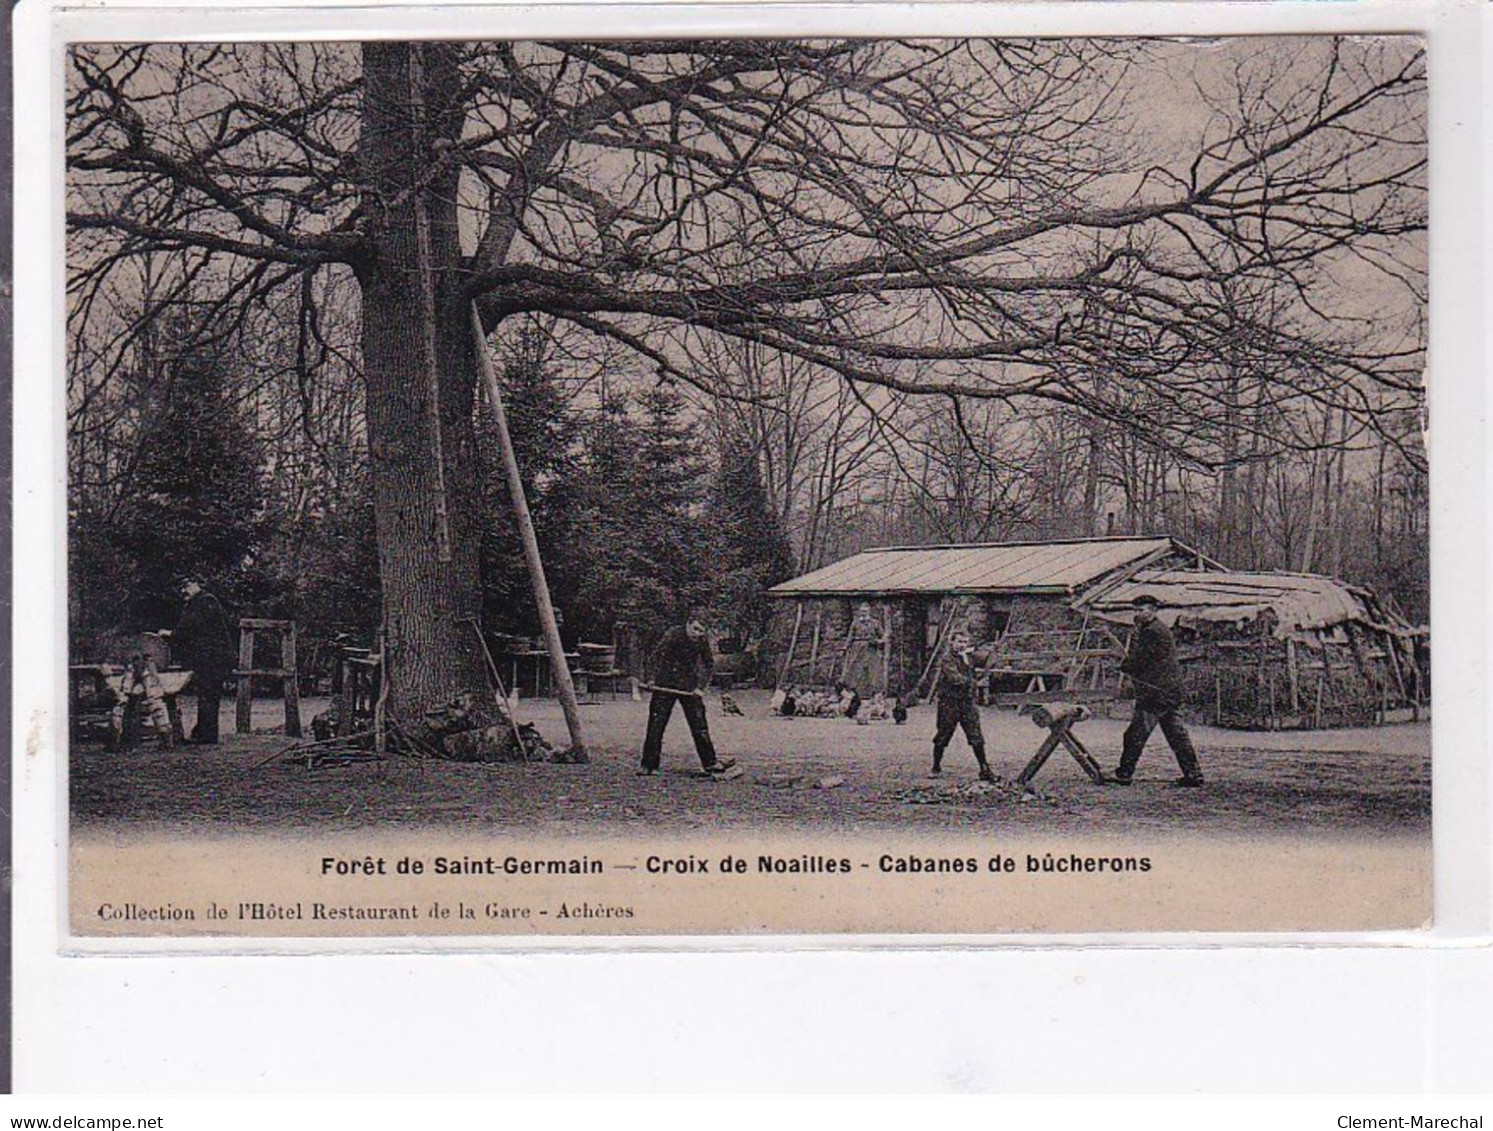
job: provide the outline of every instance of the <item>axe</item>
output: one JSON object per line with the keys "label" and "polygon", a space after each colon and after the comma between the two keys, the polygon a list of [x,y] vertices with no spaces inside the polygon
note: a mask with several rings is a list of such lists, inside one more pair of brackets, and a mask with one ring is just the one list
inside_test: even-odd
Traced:
{"label": "axe", "polygon": [[639,683],[640,688],[653,692],[659,692],[682,697],[697,698],[704,702],[704,692],[700,690],[683,690],[675,688],[644,683]]}

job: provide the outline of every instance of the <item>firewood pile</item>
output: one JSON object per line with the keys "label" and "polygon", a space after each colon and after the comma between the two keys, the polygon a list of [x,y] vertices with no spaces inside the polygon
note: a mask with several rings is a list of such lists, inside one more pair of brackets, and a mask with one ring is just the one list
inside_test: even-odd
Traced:
{"label": "firewood pile", "polygon": [[767,788],[790,790],[820,789],[824,790],[838,788],[847,784],[847,779],[842,775],[834,774],[817,776],[809,773],[769,775],[757,778],[757,783]]}
{"label": "firewood pile", "polygon": [[936,782],[900,789],[884,795],[882,799],[912,805],[970,805],[990,806],[1017,803],[1038,803],[1055,806],[1059,800],[1041,789],[1029,786],[1024,788],[1016,782],[997,776],[995,781]]}
{"label": "firewood pile", "polygon": [[330,706],[313,717],[310,724],[314,740],[324,742],[343,737],[348,728],[347,714],[340,700],[334,699]]}
{"label": "firewood pile", "polygon": [[898,719],[899,701],[877,692],[864,702],[856,717],[857,722],[864,725],[874,723],[892,721],[900,724],[906,717],[905,709],[901,711],[902,718]]}
{"label": "firewood pile", "polygon": [[905,722],[906,711],[899,700],[877,691],[864,700],[853,688],[843,685],[834,690],[797,688],[777,691],[772,699],[771,708],[776,715],[788,717],[831,718],[850,718],[862,725],[888,721]]}
{"label": "firewood pile", "polygon": [[504,763],[546,762],[556,764],[578,764],[588,761],[584,750],[560,750],[550,745],[531,723],[518,724],[500,704],[484,702],[471,695],[462,695],[424,714],[425,726],[435,738],[443,756],[461,762]]}
{"label": "firewood pile", "polygon": [[793,689],[775,700],[774,710],[787,717],[845,717],[850,697],[842,697],[838,692],[807,689]]}
{"label": "firewood pile", "polygon": [[380,760],[380,756],[373,751],[372,732],[366,734],[349,736],[345,739],[333,739],[320,742],[301,743],[277,753],[273,760],[278,760],[282,766],[315,769],[344,766]]}
{"label": "firewood pile", "polygon": [[[500,704],[487,702],[471,695],[461,695],[423,714],[423,727],[411,727],[391,715],[386,721],[386,746],[390,753],[474,763],[522,763],[583,764],[589,760],[584,750],[554,748],[531,723],[518,723]],[[314,742],[299,744],[283,752],[284,764],[312,767],[350,764],[374,759],[375,733],[372,729],[351,730],[347,714],[334,705],[311,720]]]}

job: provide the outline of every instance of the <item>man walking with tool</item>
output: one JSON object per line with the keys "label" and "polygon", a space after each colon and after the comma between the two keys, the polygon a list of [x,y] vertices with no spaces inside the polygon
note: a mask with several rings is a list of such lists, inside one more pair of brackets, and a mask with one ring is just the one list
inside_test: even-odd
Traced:
{"label": "man walking with tool", "polygon": [[1135,631],[1119,670],[1130,679],[1136,693],[1132,720],[1124,733],[1122,758],[1111,782],[1129,786],[1147,739],[1158,722],[1174,754],[1183,775],[1174,784],[1186,787],[1202,786],[1204,779],[1190,736],[1177,714],[1182,700],[1181,675],[1172,633],[1157,615],[1158,599],[1144,593],[1135,599]]}
{"label": "man walking with tool", "polygon": [[651,664],[652,680],[648,722],[639,776],[651,776],[659,771],[663,735],[677,701],[682,708],[704,772],[713,776],[725,776],[735,765],[735,759],[717,757],[708,730],[703,693],[708,686],[715,663],[707,634],[706,620],[702,610],[691,609],[683,626],[675,626],[667,631],[654,651]]}

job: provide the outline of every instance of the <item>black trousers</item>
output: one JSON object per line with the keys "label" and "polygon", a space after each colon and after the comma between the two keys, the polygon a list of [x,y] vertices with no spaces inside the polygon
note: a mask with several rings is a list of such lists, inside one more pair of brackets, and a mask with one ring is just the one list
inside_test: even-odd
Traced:
{"label": "black trousers", "polygon": [[661,762],[662,740],[676,701],[681,706],[695,745],[702,767],[708,769],[716,763],[717,757],[710,737],[703,699],[697,696],[680,696],[669,692],[653,691],[651,695],[647,731],[642,754],[642,767],[657,770]]}
{"label": "black trousers", "polygon": [[1137,701],[1134,707],[1132,719],[1123,736],[1123,751],[1116,777],[1127,778],[1132,776],[1152,730],[1159,724],[1183,774],[1188,777],[1201,777],[1201,768],[1189,734],[1179,718],[1176,709]]}
{"label": "black trousers", "polygon": [[939,696],[937,701],[936,730],[933,742],[934,761],[939,762],[956,729],[962,727],[967,741],[979,762],[985,762],[985,748],[978,707],[973,698]]}
{"label": "black trousers", "polygon": [[214,744],[219,743],[219,717],[223,683],[227,673],[222,671],[194,671],[192,685],[196,697],[197,719],[190,738],[191,743]]}

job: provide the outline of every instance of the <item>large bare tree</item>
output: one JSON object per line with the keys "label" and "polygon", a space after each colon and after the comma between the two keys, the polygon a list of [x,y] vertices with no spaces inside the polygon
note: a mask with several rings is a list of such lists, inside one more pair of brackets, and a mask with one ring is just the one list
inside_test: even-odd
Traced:
{"label": "large bare tree", "polygon": [[[1250,328],[1251,357],[1275,361],[1280,403],[1327,404],[1370,425],[1385,404],[1402,410],[1420,394],[1419,328],[1371,321],[1342,296],[1366,286],[1424,287],[1424,61],[1416,42],[1319,38],[1218,47],[1186,91],[1177,63],[1196,47],[1107,41],[428,43],[77,46],[70,56],[68,145],[73,319],[97,317],[100,295],[147,260],[170,277],[156,287],[213,300],[224,317],[285,290],[314,305],[321,275],[355,279],[394,709],[410,714],[484,679],[464,618],[478,613],[472,301],[488,332],[536,311],[634,352],[660,375],[721,398],[761,398],[761,385],[705,363],[724,339],[789,356],[843,382],[846,394],[1046,401],[1131,427],[1205,465],[1239,437],[1236,413],[1222,442],[1210,424],[1229,408],[1216,376],[1243,334],[1224,281],[1290,295],[1291,313]],[[1191,107],[1179,125],[1150,120],[1158,91]]]}

